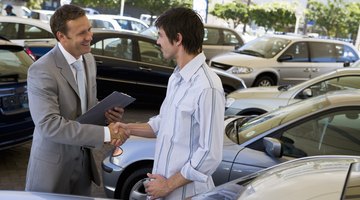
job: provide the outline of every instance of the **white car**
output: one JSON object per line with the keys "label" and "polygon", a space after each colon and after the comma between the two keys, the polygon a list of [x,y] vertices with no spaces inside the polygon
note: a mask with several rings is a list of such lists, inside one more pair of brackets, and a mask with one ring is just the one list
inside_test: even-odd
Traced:
{"label": "white car", "polygon": [[18,17],[0,16],[0,34],[13,42],[23,46],[28,41],[50,41],[55,42],[56,45],[56,40],[53,35],[49,24],[35,19],[24,18]]}
{"label": "white car", "polygon": [[150,27],[146,24],[146,23],[139,19],[133,17],[116,15],[109,15],[101,14],[97,16],[101,17],[108,18],[116,20],[120,26],[123,30],[132,31],[130,32],[138,33]]}
{"label": "white car", "polygon": [[112,30],[121,31],[123,30],[117,21],[114,19],[102,16],[103,15],[97,14],[93,15],[87,14],[87,17],[90,22],[92,26],[92,28],[97,29]]}
{"label": "white car", "polygon": [[[208,24],[204,24],[204,36],[202,49],[206,57],[206,61],[208,61],[215,56],[225,53],[230,52],[244,45],[244,41],[240,35],[233,29],[222,26]],[[155,26],[153,26],[141,32],[141,34],[151,36],[149,37],[157,38],[157,30]],[[224,70],[220,69],[221,70],[225,72]]]}
{"label": "white car", "polygon": [[30,18],[37,19],[46,23],[49,23],[50,21],[51,16],[53,15],[55,11],[53,10],[44,10],[34,9],[30,11],[32,12],[31,13]]}
{"label": "white car", "polygon": [[261,199],[272,200],[341,200],[358,200],[360,195],[360,156],[313,156],[290,161],[235,180],[217,187],[209,192],[192,197],[191,200],[215,200],[219,199],[234,200],[257,200]]}
{"label": "white car", "polygon": [[232,52],[217,56],[211,59],[209,65],[211,67],[220,69],[237,76],[244,80],[247,87],[260,86],[266,86],[286,84],[296,84],[337,69],[348,66],[359,59],[359,53],[351,43],[344,42],[336,40],[311,38],[306,36],[284,35],[267,35],[248,42],[240,48]]}
{"label": "white car", "polygon": [[36,19],[25,18],[9,16],[0,16],[0,35],[19,45],[26,47],[36,59],[40,57],[51,49],[57,42],[52,32],[49,24]]}
{"label": "white car", "polygon": [[237,90],[229,94],[226,98],[226,108],[225,115],[259,115],[283,106],[312,97],[318,96],[328,92],[337,90],[360,89],[360,62],[353,65],[359,67],[355,67],[340,69],[317,77],[296,85],[294,86],[289,85],[266,87],[256,87]]}

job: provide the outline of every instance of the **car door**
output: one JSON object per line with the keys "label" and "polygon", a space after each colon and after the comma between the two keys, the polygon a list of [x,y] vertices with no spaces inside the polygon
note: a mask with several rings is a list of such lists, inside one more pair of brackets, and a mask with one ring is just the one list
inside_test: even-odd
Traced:
{"label": "car door", "polygon": [[115,90],[126,93],[133,96],[132,92],[136,84],[136,80],[138,76],[137,62],[133,60],[134,50],[132,46],[133,43],[131,38],[124,37],[118,36],[112,35],[114,36],[109,36],[97,41],[91,46],[93,54],[95,58],[97,66],[97,76],[98,98],[101,99],[112,93]]}
{"label": "car door", "polygon": [[352,63],[359,59],[357,53],[353,49],[348,46],[344,44],[333,43],[321,42],[309,42],[310,54],[310,58],[312,65],[310,72],[311,72],[311,78],[327,73],[346,66],[346,64]]}
{"label": "car door", "polygon": [[324,112],[315,116],[311,117],[300,123],[282,132],[280,139],[283,144],[284,155],[296,158],[300,157],[320,155],[360,155],[360,107],[343,107]]}
{"label": "car door", "polygon": [[139,97],[144,96],[151,97],[152,100],[161,101],[163,100],[166,94],[167,83],[170,76],[174,70],[175,65],[174,61],[165,59],[163,55],[159,46],[151,40],[138,39],[137,46],[139,54],[137,54],[138,57],[137,67],[139,71],[139,76],[137,84],[147,92],[138,94]]}
{"label": "car door", "polygon": [[[311,79],[311,70],[312,66],[310,62],[309,56],[308,43],[306,42],[295,42],[288,47],[278,58],[278,65],[276,68],[280,76],[278,83],[279,85],[286,84],[296,84]],[[282,46],[282,44],[276,44],[275,40],[273,46]]]}

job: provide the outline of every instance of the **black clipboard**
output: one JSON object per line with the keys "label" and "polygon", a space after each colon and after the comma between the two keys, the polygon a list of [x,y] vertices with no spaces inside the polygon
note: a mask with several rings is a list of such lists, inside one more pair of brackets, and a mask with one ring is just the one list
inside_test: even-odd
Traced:
{"label": "black clipboard", "polygon": [[77,121],[83,124],[87,124],[102,125],[102,126],[106,125],[105,112],[110,109],[117,106],[124,108],[136,100],[136,99],[126,94],[119,92],[115,91],[109,95],[102,100],[100,102],[90,109],[85,113],[77,118],[76,121]]}

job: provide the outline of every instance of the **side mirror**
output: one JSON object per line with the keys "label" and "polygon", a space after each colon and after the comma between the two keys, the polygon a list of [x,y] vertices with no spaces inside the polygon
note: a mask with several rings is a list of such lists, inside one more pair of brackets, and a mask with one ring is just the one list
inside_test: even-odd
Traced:
{"label": "side mirror", "polygon": [[349,67],[351,63],[349,61],[345,61],[343,64],[343,67]]}
{"label": "side mirror", "polygon": [[284,62],[282,61],[292,60],[293,58],[293,56],[291,55],[283,55],[278,58],[278,62]]}
{"label": "side mirror", "polygon": [[307,88],[303,90],[302,93],[304,99],[308,98],[313,96],[312,91],[310,88]]}
{"label": "side mirror", "polygon": [[280,141],[277,139],[269,137],[265,137],[264,136],[263,141],[265,148],[267,154],[273,157],[277,157],[278,158],[282,157],[283,151],[283,149]]}

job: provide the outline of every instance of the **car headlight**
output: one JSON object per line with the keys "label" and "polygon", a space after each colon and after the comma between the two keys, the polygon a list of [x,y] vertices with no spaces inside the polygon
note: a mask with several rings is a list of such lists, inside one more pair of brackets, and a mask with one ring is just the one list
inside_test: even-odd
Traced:
{"label": "car headlight", "polygon": [[121,147],[114,147],[112,154],[110,157],[110,163],[115,164],[113,165],[121,166],[121,163],[120,163],[122,159],[121,160],[122,156],[123,150]]}
{"label": "car headlight", "polygon": [[227,108],[231,106],[235,101],[235,98],[227,98],[226,101],[225,107]]}
{"label": "car headlight", "polygon": [[232,74],[248,74],[252,72],[253,70],[252,68],[240,66],[234,66],[230,69]]}

